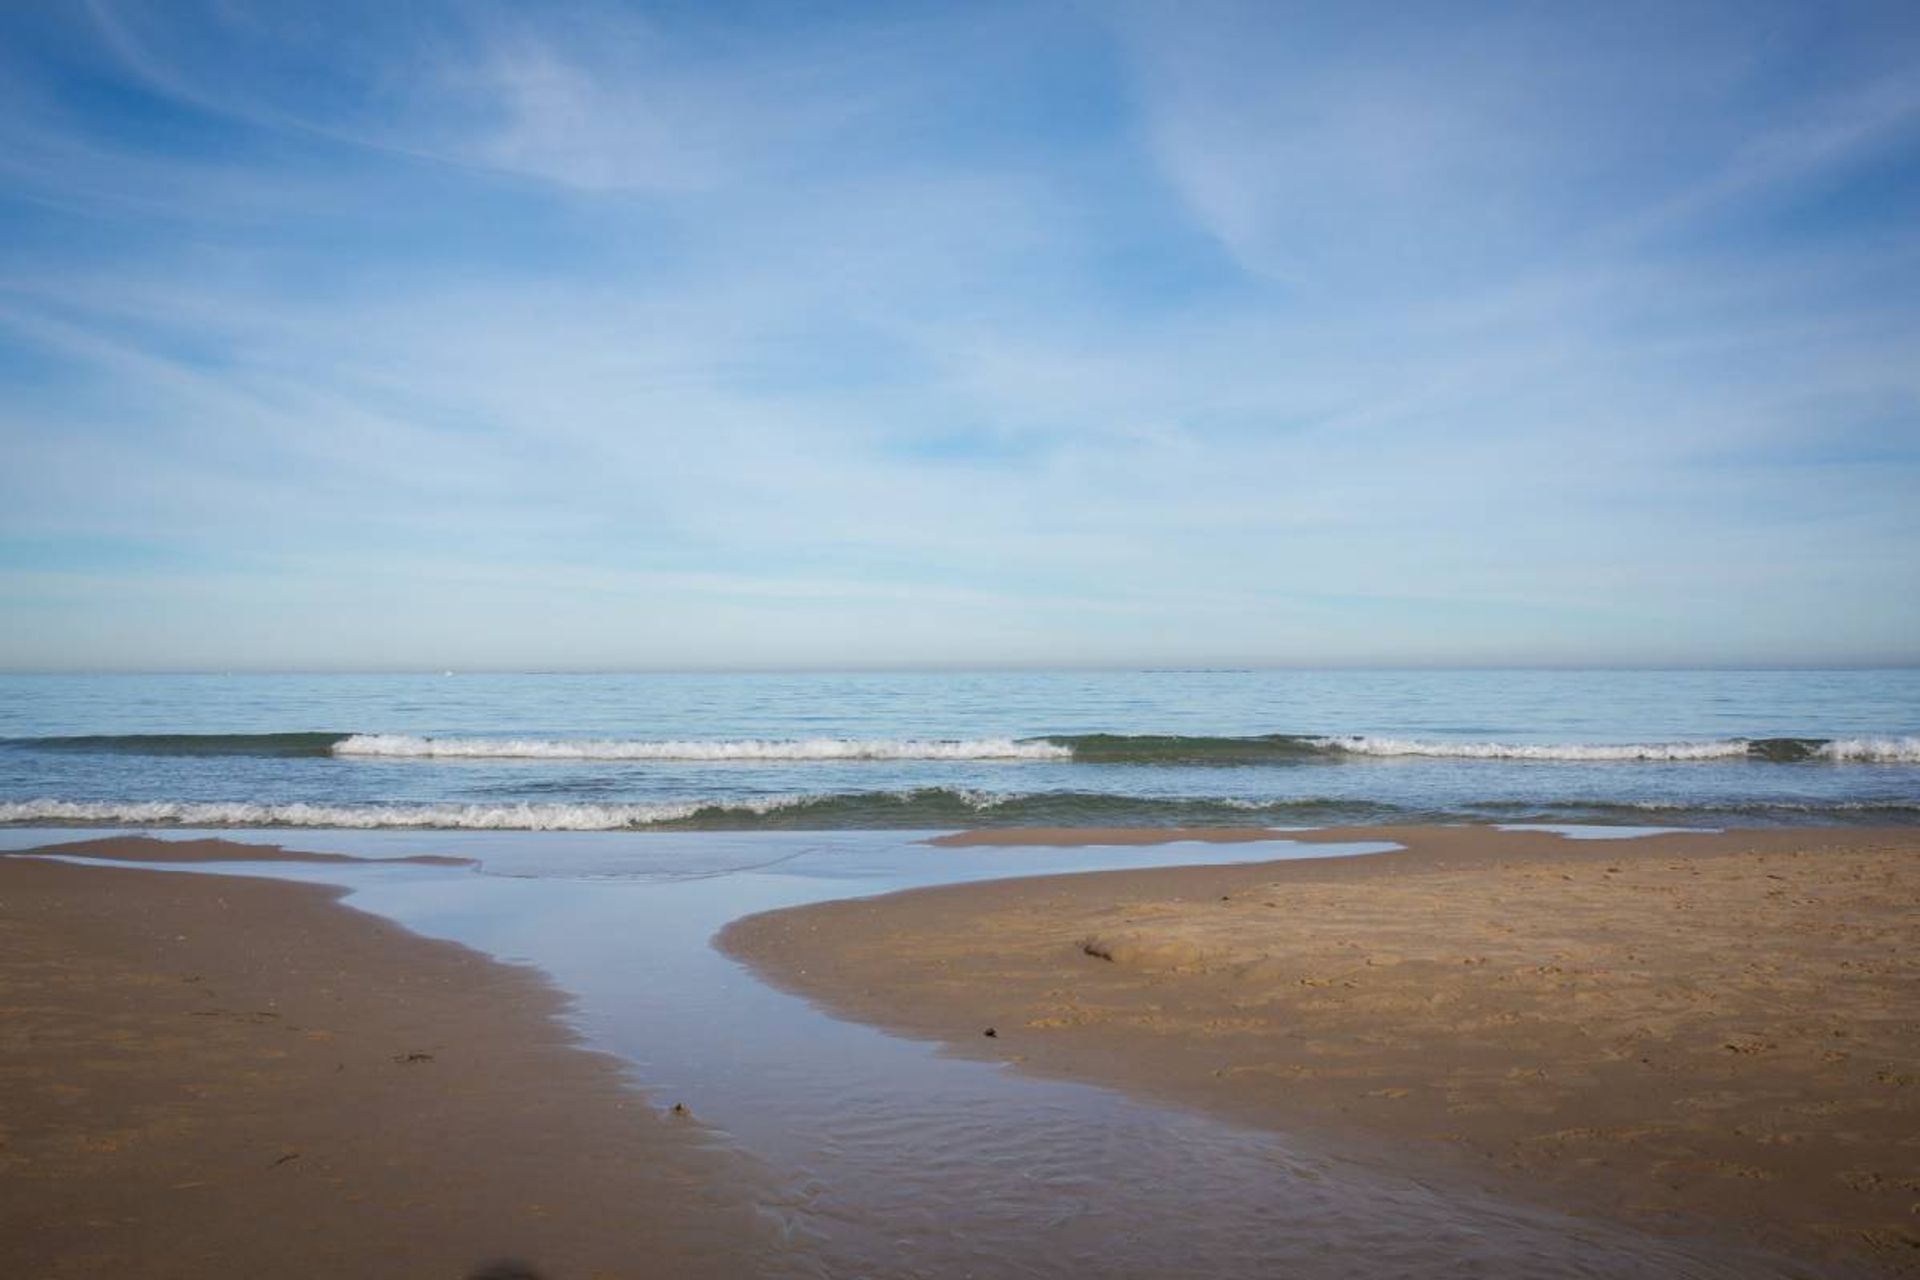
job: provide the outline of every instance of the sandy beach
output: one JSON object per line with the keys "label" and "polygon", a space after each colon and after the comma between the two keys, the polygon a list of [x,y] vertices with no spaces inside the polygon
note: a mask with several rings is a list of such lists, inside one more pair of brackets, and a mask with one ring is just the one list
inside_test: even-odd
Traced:
{"label": "sandy beach", "polygon": [[[339,904],[330,888],[238,877],[82,866],[4,856],[0,869],[0,1275],[41,1277],[144,1276],[465,1277],[514,1260],[539,1277],[729,1276],[747,1272],[760,1228],[748,1206],[754,1175],[741,1159],[713,1147],[703,1128],[632,1091],[612,1058],[580,1050],[562,1019],[567,1001],[535,972],[417,936]],[[220,861],[274,856],[258,846],[118,840],[69,848],[90,855]]]}
{"label": "sandy beach", "polygon": [[[1403,852],[1208,867],[1203,844],[1167,854],[1185,865],[965,884],[782,910],[734,922],[716,941],[761,976],[845,1017],[1041,1075],[1112,1086],[1151,1103],[1200,1111],[1459,1198],[1494,1196],[1699,1245],[1704,1257],[1801,1258],[1809,1275],[1911,1274],[1920,1255],[1920,992],[1913,969],[1920,832],[1858,829],[1679,834],[1600,842],[1475,827],[1434,828],[977,830],[937,838],[945,847],[1223,841],[1398,842]],[[809,1274],[810,1247],[780,1235],[781,1187],[694,1119],[635,1089],[613,1058],[583,1050],[565,1021],[567,998],[539,974],[345,908],[327,886],[0,856],[0,1073],[0,1269],[21,1275],[474,1275],[513,1259],[541,1278]],[[180,861],[340,860],[224,841],[112,839],[62,847],[91,858]]]}
{"label": "sandy beach", "polygon": [[[1473,826],[1300,832],[1305,840],[1395,839],[1406,851],[1359,858],[1105,873],[946,887],[771,913],[732,925],[719,941],[763,976],[844,1016],[1045,1074],[1087,1080],[1359,1151],[1378,1162],[1664,1233],[1756,1241],[1847,1273],[1912,1272],[1920,1258],[1920,832],[1846,829],[1671,834],[1602,842]],[[944,838],[946,844],[1105,842],[1191,836],[1193,832],[977,831]]]}

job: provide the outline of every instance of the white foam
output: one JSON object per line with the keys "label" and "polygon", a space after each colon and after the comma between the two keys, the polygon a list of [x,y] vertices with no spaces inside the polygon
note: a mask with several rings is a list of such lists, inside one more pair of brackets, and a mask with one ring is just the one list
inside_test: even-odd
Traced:
{"label": "white foam", "polygon": [[[1625,744],[1537,744],[1486,742],[1442,742],[1425,740],[1355,736],[1318,739],[1318,745],[1355,755],[1561,761],[1690,761],[1739,758],[1748,755],[1752,740],[1744,739]],[[1813,749],[1810,758],[1844,762],[1920,763],[1920,736],[1899,737],[1859,737],[1833,740]]]}
{"label": "white foam", "polygon": [[720,803],[703,801],[642,804],[444,804],[356,806],[163,801],[147,802],[87,802],[47,799],[0,803],[0,823],[76,822],[136,826],[157,825],[203,827],[300,827],[366,829],[413,828],[479,830],[593,831],[630,829],[686,819],[703,812],[730,812],[760,815],[807,803],[812,796],[772,796]]}
{"label": "white foam", "polygon": [[1907,763],[1920,762],[1920,737],[1906,737],[1836,739],[1821,746],[1817,753],[1820,757],[1840,761],[1895,763]]}
{"label": "white foam", "polygon": [[797,740],[757,739],[712,741],[690,740],[649,741],[639,740],[514,739],[467,737],[433,738],[393,734],[355,734],[333,745],[335,755],[354,757],[670,761],[694,762],[753,761],[866,761],[925,760],[932,761],[1057,760],[1071,758],[1071,748],[1047,741],[1000,738],[956,740],[810,738]]}
{"label": "white foam", "polygon": [[1723,829],[1714,827],[1697,828],[1662,826],[1602,826],[1587,824],[1518,823],[1514,824],[1496,824],[1496,829],[1505,832],[1542,832],[1559,835],[1566,839],[1578,841],[1599,841],[1632,839],[1666,834],[1717,834]]}
{"label": "white foam", "polygon": [[1439,742],[1397,738],[1341,737],[1320,739],[1319,745],[1356,755],[1488,759],[1575,761],[1687,761],[1744,757],[1748,752],[1747,740],[1729,740],[1634,744],[1522,744],[1491,742]]}

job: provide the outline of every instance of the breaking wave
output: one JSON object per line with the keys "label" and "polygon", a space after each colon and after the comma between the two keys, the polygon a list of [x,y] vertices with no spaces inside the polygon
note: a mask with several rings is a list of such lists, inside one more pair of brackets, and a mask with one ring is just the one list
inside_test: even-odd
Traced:
{"label": "breaking wave", "polygon": [[423,737],[389,734],[355,734],[336,741],[330,750],[337,756],[421,758],[683,761],[936,761],[1061,760],[1072,758],[1072,749],[1045,739],[994,738],[963,740],[911,739],[906,740],[819,738],[792,740],[761,739],[701,741],[499,739],[480,737]]}
{"label": "breaking wave", "polygon": [[1838,739],[1822,744],[1818,754],[1825,758],[1841,761],[1858,761],[1884,763],[1920,763],[1920,736],[1888,738],[1858,738]]}
{"label": "breaking wave", "polygon": [[653,829],[930,829],[992,825],[1256,825],[1264,821],[1316,822],[1382,820],[1402,812],[1391,805],[1328,799],[1256,801],[1216,798],[1138,798],[1099,793],[1002,793],[933,787],[908,790],[649,803],[366,804],[362,805],[174,801],[112,802],[47,799],[0,803],[0,824],[50,824],[205,827],[411,828],[465,830],[611,831]]}
{"label": "breaking wave", "polygon": [[[495,805],[458,803],[337,805],[290,803],[152,801],[131,803],[44,799],[0,804],[0,823],[68,822],[89,825],[215,827],[302,827],[364,829],[413,828],[479,830],[614,830],[652,826],[688,819],[704,807],[696,804],[608,804],[520,803]],[[755,812],[753,805],[737,806],[744,816]]]}
{"label": "breaking wave", "polygon": [[1268,800],[1215,797],[1142,797],[1090,792],[993,792],[941,787],[904,790],[635,803],[387,803],[341,804],[159,801],[132,802],[43,799],[0,803],[0,825],[94,825],[128,827],[273,827],[544,831],[949,829],[988,826],[1314,826],[1434,821],[1548,821],[1638,824],[1652,814],[1697,825],[1759,823],[1920,822],[1920,801],[1743,798],[1702,802],[1481,800],[1447,807],[1417,808],[1351,798],[1307,797]]}
{"label": "breaking wave", "polygon": [[1692,761],[1741,758],[1780,763],[1814,761],[1895,763],[1920,762],[1920,737],[1824,739],[1787,737],[1630,744],[1545,744],[1425,741],[1393,738],[1352,737],[1321,740],[1328,749],[1352,755],[1586,762],[1629,761]]}
{"label": "breaking wave", "polygon": [[1615,744],[1432,740],[1382,736],[1323,736],[1292,734],[1237,736],[1088,734],[958,739],[922,738],[840,738],[697,740],[593,739],[304,732],[261,734],[139,734],[5,739],[6,747],[47,752],[179,756],[329,757],[351,759],[429,759],[675,762],[1047,762],[1098,765],[1246,765],[1326,762],[1343,759],[1408,757],[1541,762],[1682,762],[1744,759],[1764,763],[1920,764],[1920,736],[1734,738]]}

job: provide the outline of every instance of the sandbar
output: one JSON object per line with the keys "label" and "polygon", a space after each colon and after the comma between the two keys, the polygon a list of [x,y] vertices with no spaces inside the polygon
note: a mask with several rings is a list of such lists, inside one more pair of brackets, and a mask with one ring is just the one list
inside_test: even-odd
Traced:
{"label": "sandbar", "polygon": [[[1265,834],[1314,841],[1393,840],[1404,850],[1356,857],[1094,873],[950,886],[783,910],[735,922],[718,942],[764,977],[836,1014],[1043,1074],[1085,1080],[1339,1146],[1369,1160],[1659,1232],[1757,1241],[1812,1263],[1871,1273],[1920,1269],[1920,830],[1847,828],[1664,834],[1604,842],[1464,825]],[[998,831],[949,843],[1114,843],[1113,833]]]}
{"label": "sandbar", "polygon": [[[615,1059],[582,1049],[564,1021],[567,999],[535,971],[413,934],[339,903],[332,887],[221,875],[93,866],[0,856],[0,1275],[47,1277],[462,1277],[480,1274],[553,1277],[733,1276],[765,1272],[768,1246],[752,1167],[699,1124],[632,1090]],[[272,851],[224,842],[153,845],[121,839],[59,850],[90,857],[260,859]]]}

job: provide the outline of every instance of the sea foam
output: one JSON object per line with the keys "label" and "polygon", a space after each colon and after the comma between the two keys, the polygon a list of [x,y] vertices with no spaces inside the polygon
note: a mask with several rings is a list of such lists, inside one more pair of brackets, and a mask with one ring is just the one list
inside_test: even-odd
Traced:
{"label": "sea foam", "polygon": [[0,803],[0,823],[72,823],[138,826],[221,827],[303,827],[349,829],[398,829],[603,831],[640,828],[690,819],[699,813],[733,813],[743,817],[760,816],[786,806],[806,803],[806,797],[780,797],[715,804],[706,802],[606,804],[526,803],[503,804],[343,805],[165,801],[135,802],[68,801],[53,799]]}
{"label": "sea foam", "polygon": [[1313,798],[1264,801],[1218,797],[1131,797],[1081,792],[996,792],[968,788],[926,787],[897,790],[688,799],[648,803],[470,803],[333,805],[300,802],[78,801],[50,798],[0,803],[0,823],[192,827],[307,827],[311,828],[578,831],[634,830],[675,825],[746,829],[780,826],[837,829],[873,826],[932,829],[974,825],[980,820],[1035,825],[1081,822],[1241,822],[1256,814],[1291,815],[1334,809],[1344,816],[1380,807]]}
{"label": "sea foam", "polygon": [[0,825],[85,825],[89,826],[587,831],[633,831],[665,828],[850,830],[871,828],[937,830],[989,824],[1013,826],[1240,825],[1269,822],[1290,825],[1424,820],[1613,821],[1650,812],[1853,820],[1869,815],[1905,822],[1920,814],[1920,804],[1906,799],[1812,800],[1747,796],[1697,801],[1487,800],[1430,809],[1411,809],[1377,800],[1342,797],[1127,796],[1094,792],[994,792],[944,787],[898,790],[674,800],[649,803],[373,803],[361,805],[174,801],[77,801],[48,798],[0,803]]}
{"label": "sea foam", "polygon": [[1837,739],[1823,744],[1816,753],[1822,757],[1835,760],[1880,763],[1920,763],[1920,736],[1856,738]]}
{"label": "sea foam", "polygon": [[886,761],[891,760],[976,761],[1063,760],[1072,757],[1071,748],[1045,740],[1018,740],[1006,737],[964,740],[914,739],[846,739],[842,738],[648,741],[642,740],[506,739],[474,737],[424,737],[394,734],[353,734],[332,745],[333,755],[352,757],[668,761],[695,762],[748,761]]}
{"label": "sea foam", "polygon": [[1861,737],[1829,740],[1814,738],[1739,738],[1715,740],[1617,744],[1537,744],[1494,742],[1452,742],[1384,737],[1351,736],[1316,739],[1317,743],[1330,751],[1363,756],[1592,762],[1625,761],[1696,761],[1744,758],[1771,760],[1823,760],[1835,762],[1920,763],[1920,737]]}

